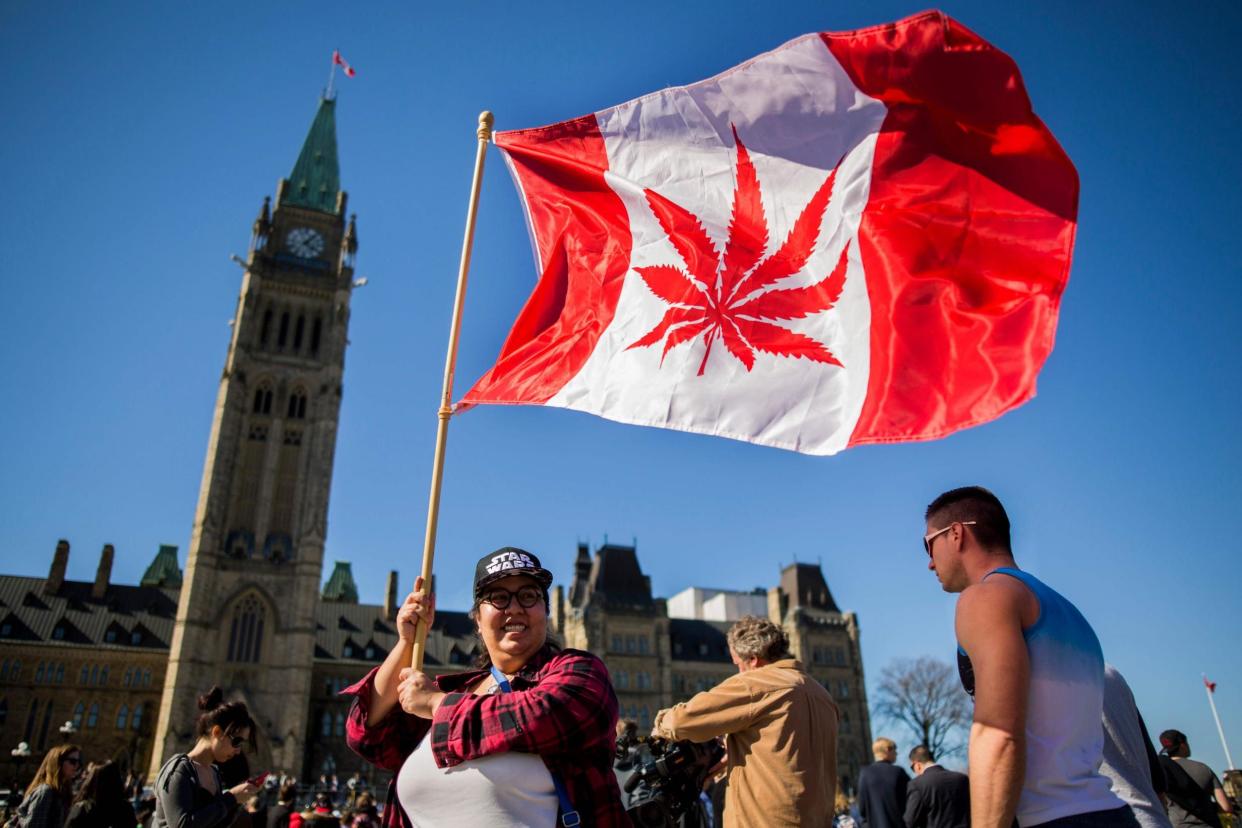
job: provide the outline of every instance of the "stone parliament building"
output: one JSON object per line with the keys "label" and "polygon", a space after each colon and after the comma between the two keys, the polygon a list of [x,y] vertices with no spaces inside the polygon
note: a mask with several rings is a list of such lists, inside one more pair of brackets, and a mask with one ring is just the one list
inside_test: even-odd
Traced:
{"label": "stone parliament building", "polygon": [[[341,396],[357,238],[355,218],[345,219],[347,195],[340,187],[333,99],[324,98],[290,175],[279,181],[274,204],[266,198],[255,223],[216,404],[184,573],[174,546],[161,546],[137,586],[111,583],[115,548],[104,545],[93,583],[65,580],[71,544],[57,541],[46,578],[0,575],[0,742],[7,750],[27,742],[32,756],[12,771],[27,779],[48,747],[71,738],[94,760],[114,758],[150,778],[165,758],[192,745],[197,695],[216,682],[248,705],[257,723],[252,768],[287,771],[308,781],[324,773],[376,775],[343,744],[347,702],[336,694],[382,660],[394,642],[399,579],[391,572],[383,604],[362,604],[348,563],[338,561],[325,584],[323,575],[329,493]],[[553,588],[550,627],[565,645],[596,652],[608,665],[624,716],[649,729],[654,713],[734,674],[724,633],[742,613],[765,615],[786,628],[794,652],[840,706],[839,765],[844,785],[852,791],[860,766],[870,761],[870,728],[856,616],[837,607],[819,566],[798,562],[782,569],[778,586],[748,593],[692,588],[668,599],[655,598],[634,547],[607,543],[593,550],[579,543],[571,579]],[[431,674],[467,670],[479,647],[466,612],[440,610],[428,639],[426,665]]]}

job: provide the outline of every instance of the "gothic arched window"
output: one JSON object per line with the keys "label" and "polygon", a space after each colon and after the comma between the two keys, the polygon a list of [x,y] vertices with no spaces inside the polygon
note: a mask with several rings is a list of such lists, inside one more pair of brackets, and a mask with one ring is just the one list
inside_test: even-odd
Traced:
{"label": "gothic arched window", "polygon": [[89,729],[93,729],[97,724],[99,712],[99,707],[98,703],[94,703],[90,708],[86,721],[86,727]]}
{"label": "gothic arched window", "polygon": [[235,605],[232,617],[227,659],[234,662],[248,662],[257,663],[260,659],[262,638],[266,613],[264,607],[254,595],[248,595]]}
{"label": "gothic arched window", "polygon": [[263,382],[256,390],[252,409],[253,413],[266,415],[271,413],[272,399],[272,391],[270,386]]}
{"label": "gothic arched window", "polygon": [[263,314],[260,332],[260,346],[265,348],[268,343],[273,313],[269,307]]}
{"label": "gothic arched window", "polygon": [[146,705],[145,703],[135,707],[133,713],[130,724],[132,730],[137,731],[140,729]]}
{"label": "gothic arched window", "polygon": [[277,344],[278,349],[283,349],[286,344],[289,331],[290,315],[288,311],[281,314]]}
{"label": "gothic arched window", "polygon": [[322,329],[322,319],[317,316],[313,321],[310,344],[310,352],[311,356],[317,356],[319,352]]}
{"label": "gothic arched window", "polygon": [[118,712],[116,722],[116,729],[120,730],[124,730],[128,723],[129,708],[126,705],[122,704]]}
{"label": "gothic arched window", "polygon": [[292,348],[296,352],[300,352],[302,345],[305,326],[305,315],[299,314],[296,322]]}
{"label": "gothic arched window", "polygon": [[49,729],[52,719],[54,705],[54,701],[49,701],[45,709],[39,737],[38,745],[41,750],[46,745]]}
{"label": "gothic arched window", "polygon": [[290,394],[288,404],[287,417],[290,419],[305,419],[307,399],[305,392],[297,390]]}

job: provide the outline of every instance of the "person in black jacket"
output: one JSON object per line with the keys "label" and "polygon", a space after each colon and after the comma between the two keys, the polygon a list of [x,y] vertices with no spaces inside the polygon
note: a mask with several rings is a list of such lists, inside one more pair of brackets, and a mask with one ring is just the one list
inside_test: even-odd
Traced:
{"label": "person in black jacket", "polygon": [[295,802],[297,794],[297,787],[294,782],[288,781],[280,789],[277,803],[269,808],[267,816],[267,828],[289,828],[290,816],[295,810]]}
{"label": "person in black jacket", "polygon": [[926,745],[918,745],[909,754],[910,765],[916,776],[908,785],[904,820],[906,828],[970,828],[970,808],[969,777],[964,774],[948,770],[937,763]]}
{"label": "person in black jacket", "polygon": [[108,761],[101,764],[92,764],[86,774],[65,822],[65,828],[135,828],[137,819],[132,806],[127,799],[124,785],[119,766],[114,762]]}
{"label": "person in black jacket", "polygon": [[860,772],[857,798],[863,828],[904,828],[903,814],[905,810],[909,777],[903,769],[895,765],[897,746],[891,739],[880,737],[873,742],[872,749],[875,762],[864,767]]}

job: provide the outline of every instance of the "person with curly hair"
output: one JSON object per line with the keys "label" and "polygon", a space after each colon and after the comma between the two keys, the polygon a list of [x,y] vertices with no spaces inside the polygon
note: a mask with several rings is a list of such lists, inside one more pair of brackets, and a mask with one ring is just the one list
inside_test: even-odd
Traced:
{"label": "person with curly hair", "polygon": [[728,772],[723,821],[726,828],[749,826],[828,826],[832,824],[837,781],[836,762],[838,708],[828,692],[789,653],[789,640],[782,628],[766,619],[746,615],[731,627],[726,638],[738,674],[680,704],[657,713],[652,735],[658,738],[701,742],[722,735],[726,737]]}

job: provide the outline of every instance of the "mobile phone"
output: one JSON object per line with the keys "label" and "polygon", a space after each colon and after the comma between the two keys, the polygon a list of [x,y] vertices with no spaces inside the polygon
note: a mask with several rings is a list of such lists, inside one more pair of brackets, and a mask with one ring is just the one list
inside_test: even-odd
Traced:
{"label": "mobile phone", "polygon": [[256,786],[262,785],[265,780],[270,774],[270,772],[265,772],[260,775],[256,777],[251,778],[248,780],[249,784]]}

